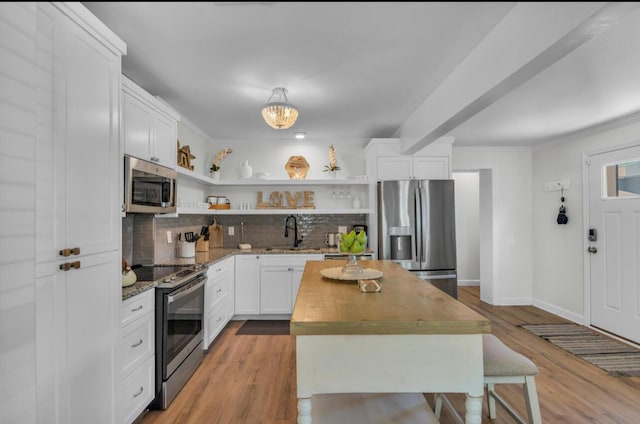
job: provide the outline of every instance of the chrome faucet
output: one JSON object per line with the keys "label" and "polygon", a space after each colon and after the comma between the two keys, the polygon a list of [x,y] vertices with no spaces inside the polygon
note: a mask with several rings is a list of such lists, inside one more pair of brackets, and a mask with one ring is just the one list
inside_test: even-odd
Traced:
{"label": "chrome faucet", "polygon": [[[284,237],[289,237],[288,232],[289,228],[294,230],[294,248],[298,247],[303,240],[303,239],[302,235],[300,239],[298,239],[298,234],[297,221],[295,217],[296,216],[291,215],[286,218],[285,225],[285,230]],[[293,219],[293,227],[290,226],[289,221],[291,219]]]}

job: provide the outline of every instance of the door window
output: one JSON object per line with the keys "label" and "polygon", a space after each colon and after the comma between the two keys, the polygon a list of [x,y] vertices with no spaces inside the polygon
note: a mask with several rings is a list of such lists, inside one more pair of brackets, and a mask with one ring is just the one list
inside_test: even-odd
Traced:
{"label": "door window", "polygon": [[604,198],[617,198],[640,197],[640,160],[634,160],[605,165],[603,168],[603,177],[605,184],[603,184],[604,192]]}

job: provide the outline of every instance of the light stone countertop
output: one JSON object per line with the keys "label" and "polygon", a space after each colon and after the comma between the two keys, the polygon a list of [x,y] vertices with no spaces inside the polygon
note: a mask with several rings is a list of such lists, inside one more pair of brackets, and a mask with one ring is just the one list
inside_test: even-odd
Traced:
{"label": "light stone countertop", "polygon": [[[237,248],[215,248],[211,249],[207,252],[197,252],[194,258],[178,258],[164,262],[163,265],[180,265],[201,264],[209,266],[226,258],[245,254],[254,255],[277,254],[313,254],[340,253],[336,247],[330,248],[325,247],[321,248],[306,248],[254,248],[246,250]],[[156,283],[152,281],[139,281],[131,286],[122,288],[122,301],[156,287]],[[367,249],[368,254],[373,252]]]}

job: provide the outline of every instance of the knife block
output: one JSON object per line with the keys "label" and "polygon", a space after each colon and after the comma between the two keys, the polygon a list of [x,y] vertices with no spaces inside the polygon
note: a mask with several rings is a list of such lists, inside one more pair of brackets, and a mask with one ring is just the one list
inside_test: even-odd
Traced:
{"label": "knife block", "polygon": [[209,250],[209,240],[205,240],[205,236],[200,235],[195,244],[195,251],[198,252],[208,252]]}

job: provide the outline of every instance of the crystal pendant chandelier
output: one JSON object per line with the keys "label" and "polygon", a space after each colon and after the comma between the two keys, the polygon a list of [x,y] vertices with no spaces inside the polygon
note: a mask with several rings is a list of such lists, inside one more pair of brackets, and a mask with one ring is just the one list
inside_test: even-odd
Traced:
{"label": "crystal pendant chandelier", "polygon": [[288,102],[286,95],[287,91],[285,88],[279,87],[273,89],[272,95],[270,97],[262,110],[262,115],[266,123],[274,129],[287,129],[294,125],[298,116],[298,112],[296,108]]}

